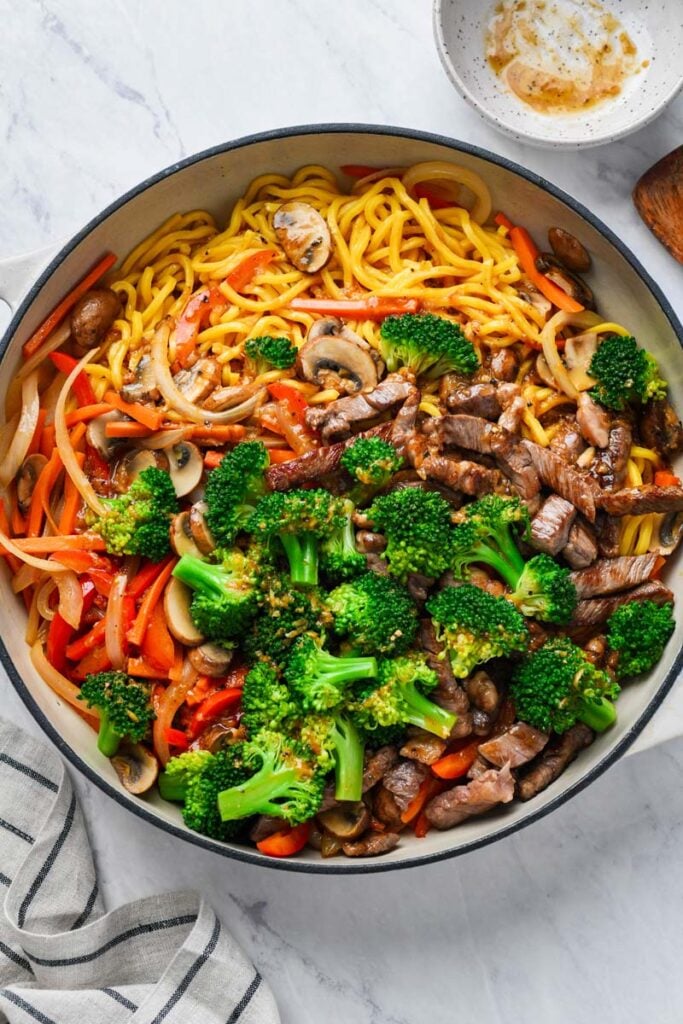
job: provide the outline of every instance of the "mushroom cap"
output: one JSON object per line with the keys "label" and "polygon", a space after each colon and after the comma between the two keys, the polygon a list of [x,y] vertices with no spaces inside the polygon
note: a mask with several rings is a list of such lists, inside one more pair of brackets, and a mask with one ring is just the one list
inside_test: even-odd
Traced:
{"label": "mushroom cap", "polygon": [[179,557],[186,555],[190,555],[201,559],[202,553],[193,539],[190,527],[190,515],[188,510],[179,513],[172,519],[170,529],[170,543],[173,550]]}
{"label": "mushroom cap", "polygon": [[196,646],[203,643],[204,637],[194,624],[190,612],[191,590],[177,578],[172,576],[167,585],[164,592],[164,612],[169,630],[176,639],[188,646]]}
{"label": "mushroom cap", "polygon": [[226,675],[233,657],[233,652],[213,642],[204,642],[190,651],[188,656],[192,665],[200,674],[215,678],[219,678]]}
{"label": "mushroom cap", "polygon": [[200,452],[196,445],[186,440],[182,440],[164,450],[169,461],[169,471],[177,497],[182,497],[190,493],[200,483],[203,473],[203,460]]}
{"label": "mushroom cap", "polygon": [[156,757],[142,744],[122,741],[116,754],[111,758],[111,762],[124,788],[129,792],[135,795],[140,795],[150,790],[157,780],[159,772],[159,765]]}
{"label": "mushroom cap", "polygon": [[16,477],[16,494],[18,507],[23,514],[27,513],[37,480],[48,461],[46,457],[39,453],[34,453],[25,459]]}
{"label": "mushroom cap", "polygon": [[277,237],[289,261],[298,269],[304,272],[314,273],[320,270],[329,260],[331,253],[331,239],[328,225],[320,213],[308,203],[294,200],[281,205],[274,214],[273,225]]}
{"label": "mushroom cap", "polygon": [[315,322],[310,329],[306,341],[299,351],[297,359],[298,368],[306,379],[324,387],[331,386],[348,393],[371,392],[378,384],[378,366],[369,345],[349,328],[336,318],[324,318]]}
{"label": "mushroom cap", "polygon": [[341,802],[336,806],[319,814],[318,819],[326,831],[342,841],[358,838],[370,825],[371,818],[370,813],[363,800],[355,802]]}

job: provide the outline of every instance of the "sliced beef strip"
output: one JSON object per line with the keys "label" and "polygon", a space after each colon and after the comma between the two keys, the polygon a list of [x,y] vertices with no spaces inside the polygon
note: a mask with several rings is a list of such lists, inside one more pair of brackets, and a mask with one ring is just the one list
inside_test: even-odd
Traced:
{"label": "sliced beef strip", "polygon": [[381,553],[386,549],[387,543],[386,538],[381,534],[368,530],[358,530],[356,533],[356,545],[359,551],[366,554],[373,553]]}
{"label": "sliced beef strip", "polygon": [[494,440],[500,433],[500,428],[484,419],[476,416],[462,414],[460,415],[444,415],[437,420],[429,421],[425,426],[425,431],[429,433],[430,437],[437,442],[440,448],[453,446],[470,450],[482,454],[492,454]]}
{"label": "sliced beef strip", "polygon": [[582,569],[592,564],[598,556],[598,548],[593,529],[581,519],[577,519],[570,528],[567,542],[562,551],[562,555],[571,567],[575,569]]}
{"label": "sliced beef strip", "polygon": [[580,432],[589,445],[602,449],[606,448],[609,440],[610,418],[606,410],[595,402],[587,392],[581,392],[578,397],[576,419]]}
{"label": "sliced beef strip", "polygon": [[609,493],[603,492],[598,500],[599,507],[608,514],[619,517],[626,515],[656,512],[660,513],[683,510],[683,488],[677,485],[660,487],[652,484],[638,487],[627,488]]}
{"label": "sliced beef strip", "polygon": [[358,840],[342,844],[342,852],[349,857],[364,857],[381,855],[395,848],[399,842],[400,836],[394,832],[370,832]]}
{"label": "sliced beef strip", "polygon": [[407,451],[415,444],[415,429],[417,415],[421,398],[421,392],[414,386],[412,390],[408,395],[394,418],[389,439],[399,454],[405,458]]}
{"label": "sliced beef strip", "polygon": [[478,670],[466,681],[466,693],[471,703],[476,709],[489,715],[493,715],[499,710],[501,695],[497,685],[485,670]]}
{"label": "sliced beef strip", "polygon": [[501,482],[500,474],[477,463],[467,460],[460,460],[443,455],[430,454],[423,461],[418,471],[422,479],[436,481],[444,484],[450,488],[468,495],[477,496],[494,492]]}
{"label": "sliced beef strip", "polygon": [[576,419],[572,417],[568,419],[561,419],[558,423],[550,443],[550,449],[566,461],[573,464],[586,448],[585,442],[577,429]]}
{"label": "sliced beef strip", "polygon": [[623,556],[612,559],[600,559],[588,568],[573,572],[571,578],[580,599],[627,590],[649,579],[658,558],[657,552],[636,556]]}
{"label": "sliced beef strip", "polygon": [[310,429],[320,431],[324,442],[346,439],[351,433],[354,426],[371,419],[404,401],[414,393],[415,385],[399,373],[389,374],[372,392],[341,398],[323,407],[309,407],[306,413],[306,423]]}
{"label": "sliced beef strip", "polygon": [[414,760],[426,765],[430,765],[436,762],[443,754],[447,746],[447,742],[432,734],[420,729],[410,730],[410,734],[400,750],[401,756]]}
{"label": "sliced beef strip", "polygon": [[549,735],[523,722],[517,722],[509,727],[504,733],[480,745],[479,752],[485,759],[500,768],[507,763],[511,769],[527,763],[542,751],[548,742]]}
{"label": "sliced beef strip", "polygon": [[595,466],[594,471],[602,487],[606,489],[614,490],[622,487],[626,478],[627,465],[632,445],[632,431],[630,426],[625,420],[619,420],[610,428],[608,446],[601,454],[600,458]]}
{"label": "sliced beef strip", "polygon": [[553,494],[545,500],[539,511],[534,517],[531,523],[530,538],[531,545],[537,550],[555,556],[567,545],[571,528],[576,516],[576,510],[572,504],[558,495]]}
{"label": "sliced beef strip", "polygon": [[496,420],[502,412],[502,406],[499,398],[497,386],[492,382],[474,383],[466,382],[456,374],[446,374],[442,379],[440,386],[440,397],[450,412],[471,414],[489,420]]}
{"label": "sliced beef strip", "polygon": [[525,501],[533,498],[540,490],[538,475],[533,465],[532,460],[523,443],[517,439],[506,430],[478,417],[465,415],[449,415],[441,417],[431,430],[441,446],[457,446],[485,455],[493,455],[499,468],[509,479]]}
{"label": "sliced beef strip", "polygon": [[434,583],[434,578],[420,573],[411,573],[407,575],[406,586],[411,597],[416,604],[421,607],[426,602],[430,590]]}
{"label": "sliced beef strip", "polygon": [[540,481],[539,476],[530,454],[520,441],[516,439],[506,431],[499,428],[500,433],[494,442],[494,456],[497,464],[524,501],[530,502],[540,493]]}
{"label": "sliced beef strip", "polygon": [[420,645],[425,653],[427,662],[430,668],[435,671],[439,679],[439,684],[431,694],[431,698],[442,707],[458,715],[463,715],[469,711],[469,700],[464,690],[458,683],[453,675],[448,658],[441,656],[443,652],[443,646],[436,637],[433,623],[431,619],[426,618],[421,620],[419,637]]}
{"label": "sliced beef strip", "polygon": [[583,723],[577,723],[560,737],[554,737],[551,743],[541,755],[537,763],[532,765],[517,782],[517,795],[521,801],[526,801],[534,797],[559,777],[566,768],[575,758],[581,750],[586,748],[593,742],[594,732]]}
{"label": "sliced beef strip", "polygon": [[489,366],[491,374],[497,379],[501,381],[514,381],[516,377],[518,369],[518,363],[515,354],[509,347],[496,349],[491,351]]}
{"label": "sliced beef strip", "polygon": [[619,552],[619,541],[621,526],[619,519],[609,516],[602,512],[599,512],[596,518],[596,537],[599,554],[603,557],[609,558],[618,556]]}
{"label": "sliced beef strip", "polygon": [[430,773],[427,765],[414,760],[403,759],[383,776],[383,785],[394,797],[399,808],[403,812],[415,797],[422,783]]}
{"label": "sliced beef strip", "polygon": [[503,411],[497,421],[499,427],[507,430],[513,434],[519,434],[526,405],[525,399],[519,394]]}
{"label": "sliced beef strip", "polygon": [[349,440],[315,449],[285,463],[270,466],[266,473],[266,481],[269,488],[274,491],[289,489],[310,481],[316,481],[338,470],[344,450],[360,437],[369,437],[378,436],[385,440],[389,440],[392,432],[392,423],[385,423],[355,436]]}
{"label": "sliced beef strip", "polygon": [[521,442],[530,454],[534,466],[543,484],[564,498],[584,514],[590,522],[594,522],[596,514],[596,500],[601,492],[596,482],[587,474],[567,464],[560,455],[531,441],[526,440]]}
{"label": "sliced beef strip", "polygon": [[391,831],[398,832],[406,825],[402,822],[401,815],[402,811],[398,805],[394,796],[384,785],[380,784],[374,790],[372,796],[373,815]]}
{"label": "sliced beef strip", "polygon": [[571,621],[572,626],[596,625],[605,622],[615,610],[623,604],[638,601],[650,600],[660,605],[673,600],[673,594],[661,581],[651,580],[640,585],[626,592],[607,597],[586,599],[579,601]]}
{"label": "sliced beef strip", "polygon": [[683,426],[680,421],[670,402],[666,399],[651,401],[645,405],[638,426],[640,437],[644,445],[667,455],[675,454],[683,449]]}
{"label": "sliced beef strip", "polygon": [[365,792],[378,783],[385,775],[398,762],[398,754],[393,746],[384,746],[366,756],[366,760],[363,777],[363,792]]}
{"label": "sliced beef strip", "polygon": [[427,804],[425,811],[428,821],[440,830],[450,828],[460,823],[470,816],[482,814],[502,803],[509,803],[514,797],[514,780],[508,764],[500,770],[489,770],[465,785],[458,786],[436,796]]}
{"label": "sliced beef strip", "polygon": [[491,763],[487,761],[484,757],[478,755],[473,762],[467,773],[468,780],[473,780],[479,778],[488,771],[491,771]]}

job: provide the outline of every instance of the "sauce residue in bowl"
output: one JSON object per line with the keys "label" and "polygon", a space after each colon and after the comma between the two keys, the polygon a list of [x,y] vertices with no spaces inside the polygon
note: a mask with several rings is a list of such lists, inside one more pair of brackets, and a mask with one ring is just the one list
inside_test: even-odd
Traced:
{"label": "sauce residue in bowl", "polygon": [[635,45],[617,18],[596,0],[500,0],[486,32],[486,55],[491,66],[519,99],[542,113],[577,113],[617,95],[628,77],[638,72],[647,62],[639,63]]}

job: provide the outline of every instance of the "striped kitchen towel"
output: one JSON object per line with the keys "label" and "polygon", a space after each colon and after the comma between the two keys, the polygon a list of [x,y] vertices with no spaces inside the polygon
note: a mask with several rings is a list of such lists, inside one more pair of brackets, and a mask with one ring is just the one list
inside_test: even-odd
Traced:
{"label": "striped kitchen towel", "polygon": [[205,900],[192,893],[173,893],[141,899],[105,914],[81,810],[62,762],[53,750],[29,737],[14,725],[0,720],[0,890],[4,912],[0,916],[0,1024],[120,1024],[278,1024],[280,1017],[269,988]]}

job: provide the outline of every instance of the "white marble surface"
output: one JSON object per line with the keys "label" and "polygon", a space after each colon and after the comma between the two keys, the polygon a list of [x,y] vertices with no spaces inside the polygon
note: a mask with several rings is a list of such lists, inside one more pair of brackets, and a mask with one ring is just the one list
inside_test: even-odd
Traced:
{"label": "white marble surface", "polygon": [[[196,850],[129,815],[89,784],[77,779],[109,903],[167,888],[197,886],[211,899],[274,987],[285,1024],[448,1024],[455,1019],[482,1024],[590,1024],[594,1022],[679,1024],[683,1007],[683,976],[680,966],[683,908],[683,741],[675,741],[622,763],[564,808],[513,838],[456,861],[384,876],[322,878],[263,871]],[[682,141],[683,95],[656,124],[618,144],[582,153],[548,153],[513,143],[484,124],[451,90],[432,44],[430,0],[204,0],[200,5],[171,0],[0,0],[0,134],[4,142],[0,173],[0,259],[66,237],[123,190],[175,159],[241,134],[295,123],[349,120],[412,126],[465,138],[518,160],[583,199],[635,249],[683,315],[682,271],[641,225],[628,199],[633,182],[650,163]],[[7,683],[1,684],[0,713],[35,731],[35,726]]]}

